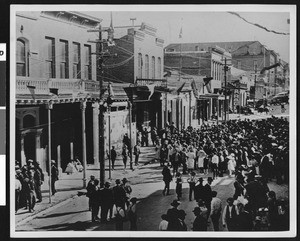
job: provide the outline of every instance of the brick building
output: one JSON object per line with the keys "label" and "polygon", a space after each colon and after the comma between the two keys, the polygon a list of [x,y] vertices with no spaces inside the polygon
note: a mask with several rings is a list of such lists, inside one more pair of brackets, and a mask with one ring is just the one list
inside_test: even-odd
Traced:
{"label": "brick building", "polygon": [[129,28],[124,36],[114,39],[115,45],[107,48],[111,56],[105,60],[104,68],[106,73],[104,71],[104,78],[110,78],[112,82],[122,81],[120,82],[130,83],[129,87],[125,88],[132,104],[132,121],[140,131],[142,127],[146,127],[155,126],[159,128],[163,127],[164,119],[163,111],[164,112],[163,94],[166,89],[166,81],[163,77],[163,40],[156,36],[157,29],[143,22],[138,28]]}
{"label": "brick building", "polygon": [[[176,69],[183,75],[197,76],[204,81],[204,78],[210,78],[211,80],[207,82],[206,87],[201,86],[196,107],[198,115],[198,123],[199,125],[204,121],[212,120],[213,116],[217,115],[220,120],[224,119],[224,104],[225,96],[223,95],[224,79],[224,68],[225,60],[226,58],[227,64],[231,62],[231,54],[219,47],[210,47],[206,50],[198,48],[190,48],[189,44],[185,43],[181,44],[171,44],[165,47],[165,53],[164,57],[165,69]],[[227,81],[230,81],[230,75],[227,70],[226,75]],[[229,102],[229,98],[227,98],[227,107]]]}

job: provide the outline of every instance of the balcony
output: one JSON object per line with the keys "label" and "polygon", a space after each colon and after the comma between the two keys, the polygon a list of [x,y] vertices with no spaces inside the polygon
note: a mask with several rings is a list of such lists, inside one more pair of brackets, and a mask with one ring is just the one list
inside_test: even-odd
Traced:
{"label": "balcony", "polygon": [[17,76],[16,79],[16,96],[21,95],[31,95],[27,86],[31,86],[35,87],[34,92],[35,90],[35,95],[48,95],[50,92],[50,88],[54,88],[58,89],[58,95],[72,95],[80,93],[83,94],[99,94],[99,83],[94,81],[90,81],[78,79],[53,79],[37,78]]}

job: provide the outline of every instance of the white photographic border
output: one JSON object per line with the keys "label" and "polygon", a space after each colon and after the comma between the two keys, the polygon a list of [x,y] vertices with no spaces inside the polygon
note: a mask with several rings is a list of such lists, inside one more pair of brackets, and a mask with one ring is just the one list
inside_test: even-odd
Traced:
{"label": "white photographic border", "polygon": [[10,192],[10,237],[23,238],[34,237],[38,238],[45,237],[49,238],[60,237],[102,237],[125,237],[129,238],[138,237],[177,237],[194,238],[217,237],[225,238],[232,237],[245,237],[249,238],[274,237],[295,237],[297,233],[296,231],[297,223],[297,206],[296,198],[297,194],[296,157],[296,109],[297,94],[296,91],[296,31],[296,5],[200,5],[11,5],[10,16],[10,112],[10,129],[8,133],[10,141],[10,190],[14,190],[14,179],[15,141],[15,90],[16,86],[15,83],[16,69],[15,64],[16,22],[16,11],[48,11],[52,10],[61,11],[136,11],[175,11],[224,12],[228,11],[243,12],[290,12],[290,58],[289,60],[290,70],[290,160],[289,197],[290,203],[290,231],[280,232],[179,232],[150,232],[133,231],[135,232],[125,231],[120,232],[114,231],[86,231],[82,232],[66,231],[39,231],[31,232],[15,231],[14,192]]}

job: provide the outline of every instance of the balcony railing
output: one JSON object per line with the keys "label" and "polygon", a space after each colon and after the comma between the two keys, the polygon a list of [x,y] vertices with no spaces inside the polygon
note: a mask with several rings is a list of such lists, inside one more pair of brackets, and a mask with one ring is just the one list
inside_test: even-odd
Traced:
{"label": "balcony railing", "polygon": [[38,78],[26,77],[16,76],[16,94],[30,94],[27,86],[31,86],[35,87],[35,94],[50,94],[50,88],[54,88],[58,89],[58,94],[63,94],[86,93],[99,93],[99,82],[77,79],[52,79]]}
{"label": "balcony railing", "polygon": [[156,86],[163,87],[167,87],[167,80],[165,79],[136,79],[135,86],[143,86],[152,85],[154,84]]}

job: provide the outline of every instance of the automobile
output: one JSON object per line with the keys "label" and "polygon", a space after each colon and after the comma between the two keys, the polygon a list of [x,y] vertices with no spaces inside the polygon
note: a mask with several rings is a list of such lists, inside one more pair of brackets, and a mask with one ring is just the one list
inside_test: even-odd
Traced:
{"label": "automobile", "polygon": [[276,95],[271,99],[270,103],[274,105],[279,105],[283,103],[284,103],[288,104],[289,100],[289,93],[287,92],[282,92]]}

